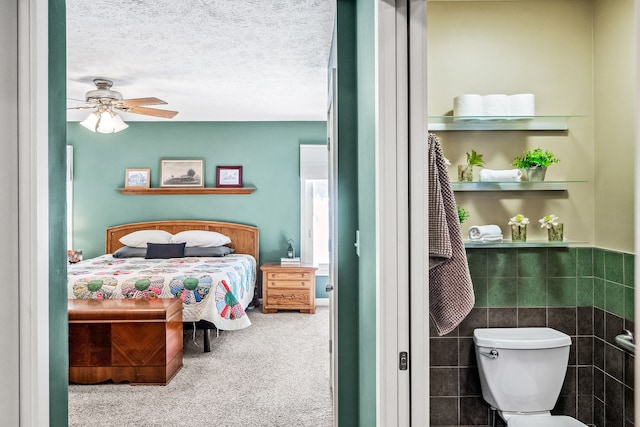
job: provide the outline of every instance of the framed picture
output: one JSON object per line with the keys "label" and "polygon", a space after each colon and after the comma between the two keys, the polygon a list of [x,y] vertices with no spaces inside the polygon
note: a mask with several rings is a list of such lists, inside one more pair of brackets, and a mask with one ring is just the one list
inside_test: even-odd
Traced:
{"label": "framed picture", "polygon": [[242,187],[242,166],[217,166],[216,173],[216,187],[223,188],[238,187]]}
{"label": "framed picture", "polygon": [[150,188],[150,168],[127,168],[125,176],[125,188],[130,188],[134,187],[141,188]]}
{"label": "framed picture", "polygon": [[161,172],[160,187],[204,187],[204,161],[196,159],[185,160],[171,159],[161,159]]}

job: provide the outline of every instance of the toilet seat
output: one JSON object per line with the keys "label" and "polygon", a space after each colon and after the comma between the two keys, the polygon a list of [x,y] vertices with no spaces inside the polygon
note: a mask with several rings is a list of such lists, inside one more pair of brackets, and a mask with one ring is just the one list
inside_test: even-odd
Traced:
{"label": "toilet seat", "polygon": [[585,424],[571,417],[565,416],[523,416],[519,415],[510,417],[507,421],[507,426],[510,427],[587,427]]}

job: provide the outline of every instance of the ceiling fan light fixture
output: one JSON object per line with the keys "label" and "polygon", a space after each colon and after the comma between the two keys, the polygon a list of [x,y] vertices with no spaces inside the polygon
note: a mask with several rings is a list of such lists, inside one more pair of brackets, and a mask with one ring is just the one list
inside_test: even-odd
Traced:
{"label": "ceiling fan light fixture", "polygon": [[80,124],[87,129],[93,132],[104,133],[114,133],[119,132],[129,127],[121,118],[119,115],[110,110],[103,111],[97,111],[93,112],[84,120]]}

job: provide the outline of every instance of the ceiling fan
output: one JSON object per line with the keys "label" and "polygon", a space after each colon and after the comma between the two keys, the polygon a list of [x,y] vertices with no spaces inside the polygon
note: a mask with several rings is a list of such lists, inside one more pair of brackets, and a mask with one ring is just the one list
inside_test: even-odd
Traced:
{"label": "ceiling fan", "polygon": [[85,95],[86,104],[78,107],[72,107],[69,109],[93,109],[94,111],[83,121],[79,123],[86,128],[94,132],[105,133],[114,133],[126,129],[128,126],[115,111],[146,115],[170,119],[179,113],[175,111],[144,107],[148,105],[163,105],[167,102],[154,97],[128,99],[124,99],[121,93],[111,89],[113,82],[110,80],[102,78],[97,78],[92,81],[97,86],[95,90],[88,91]]}

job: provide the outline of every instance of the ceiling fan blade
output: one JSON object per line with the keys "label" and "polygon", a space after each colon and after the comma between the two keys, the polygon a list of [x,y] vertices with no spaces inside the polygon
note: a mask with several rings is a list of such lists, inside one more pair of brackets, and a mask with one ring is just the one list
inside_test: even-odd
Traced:
{"label": "ceiling fan blade", "polygon": [[126,107],[138,106],[149,105],[160,105],[167,104],[166,102],[157,98],[153,97],[146,97],[148,98],[125,99],[118,102],[123,104]]}
{"label": "ceiling fan blade", "polygon": [[165,118],[172,118],[179,113],[174,111],[143,107],[138,107],[134,106],[132,107],[121,108],[121,110],[125,112],[146,115]]}
{"label": "ceiling fan blade", "polygon": [[86,109],[93,109],[96,107],[92,105],[82,105],[84,106],[71,107],[67,107],[68,110],[73,109],[77,109],[81,110]]}

